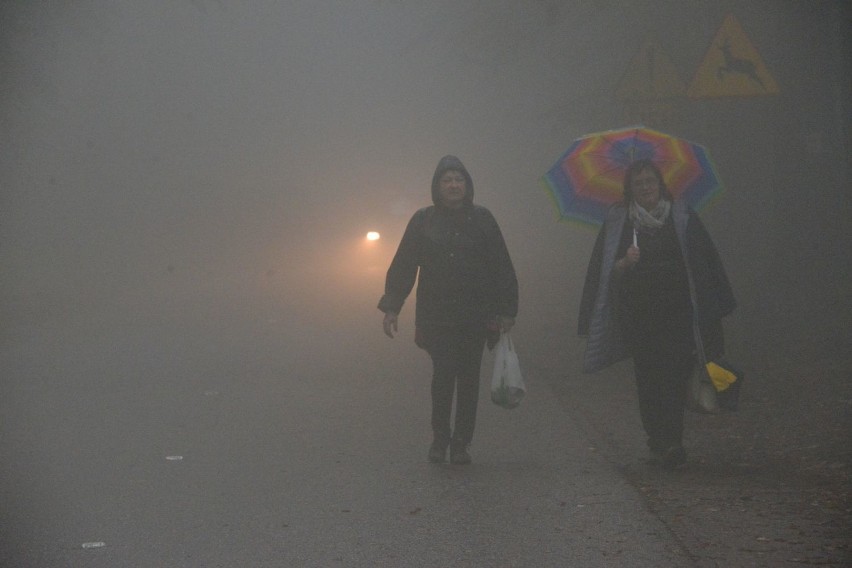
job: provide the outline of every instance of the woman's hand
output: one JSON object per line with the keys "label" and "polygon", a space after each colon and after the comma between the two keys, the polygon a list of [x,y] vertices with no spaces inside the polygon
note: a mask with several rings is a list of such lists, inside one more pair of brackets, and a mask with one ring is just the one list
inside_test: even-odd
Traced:
{"label": "woman's hand", "polygon": [[515,322],[515,319],[507,316],[498,316],[498,322],[501,332],[505,333],[509,333]]}
{"label": "woman's hand", "polygon": [[383,323],[383,328],[384,332],[388,337],[392,338],[394,337],[394,333],[398,331],[398,314],[391,312],[386,312],[384,316]]}
{"label": "woman's hand", "polygon": [[622,273],[628,270],[638,263],[640,258],[640,251],[638,247],[632,244],[627,250],[625,256],[618,260],[614,265],[619,273]]}

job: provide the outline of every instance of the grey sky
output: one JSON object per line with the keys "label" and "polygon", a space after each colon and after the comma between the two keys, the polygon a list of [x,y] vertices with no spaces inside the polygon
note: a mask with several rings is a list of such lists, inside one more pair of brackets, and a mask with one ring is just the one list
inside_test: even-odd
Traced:
{"label": "grey sky", "polygon": [[[593,233],[555,222],[555,210],[537,180],[574,138],[591,131],[624,126],[626,112],[613,93],[638,45],[655,37],[687,82],[726,13],[735,12],[782,85],[781,97],[689,103],[675,131],[710,147],[728,189],[725,198],[704,216],[729,263],[738,294],[746,306],[759,304],[765,291],[745,270],[781,271],[787,249],[778,236],[792,192],[777,190],[812,178],[841,195],[833,186],[848,184],[848,164],[835,165],[848,141],[848,106],[834,77],[849,71],[837,17],[843,13],[839,3],[825,2],[825,12],[805,14],[796,2],[729,3],[729,8],[703,2],[407,1],[235,3],[198,0],[181,2],[4,2],[0,8],[2,246],[4,309],[23,318],[26,306],[50,312],[49,306],[98,305],[106,298],[154,296],[179,284],[189,290],[231,285],[246,295],[286,295],[292,305],[373,307],[381,291],[381,276],[410,213],[428,202],[428,184],[437,159],[446,152],[459,155],[474,175],[478,201],[491,209],[499,219],[521,276],[523,315],[572,319]],[[841,198],[840,207],[819,205],[814,220],[830,214],[829,241],[845,233],[848,198]],[[785,144],[805,154],[804,171],[796,172],[783,157]],[[371,252],[361,248],[366,230],[379,230],[387,237]],[[806,30],[824,29],[824,43],[808,44]],[[807,62],[830,61],[824,74]],[[836,116],[846,116],[845,128],[836,129]],[[757,218],[765,229],[743,227]],[[796,292],[777,290],[779,301]],[[782,124],[790,142],[778,139]]]}

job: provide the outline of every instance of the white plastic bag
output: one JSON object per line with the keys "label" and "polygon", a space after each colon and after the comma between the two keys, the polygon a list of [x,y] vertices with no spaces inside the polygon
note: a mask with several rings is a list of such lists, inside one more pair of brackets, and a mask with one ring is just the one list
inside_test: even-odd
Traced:
{"label": "white plastic bag", "polygon": [[509,333],[501,333],[500,338],[495,348],[495,356],[491,387],[491,395],[492,401],[499,406],[509,409],[516,408],[525,397],[526,389],[521,372],[517,355]]}
{"label": "white plastic bag", "polygon": [[696,412],[702,413],[713,414],[719,412],[716,390],[704,367],[698,366],[689,378],[688,393],[688,408]]}

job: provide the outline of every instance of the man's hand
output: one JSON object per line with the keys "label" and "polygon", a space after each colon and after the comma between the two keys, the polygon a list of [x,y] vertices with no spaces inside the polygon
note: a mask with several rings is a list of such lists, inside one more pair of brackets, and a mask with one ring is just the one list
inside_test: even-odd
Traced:
{"label": "man's hand", "polygon": [[398,331],[398,314],[391,312],[386,312],[384,316],[383,323],[383,328],[384,332],[388,337],[393,338],[395,333]]}

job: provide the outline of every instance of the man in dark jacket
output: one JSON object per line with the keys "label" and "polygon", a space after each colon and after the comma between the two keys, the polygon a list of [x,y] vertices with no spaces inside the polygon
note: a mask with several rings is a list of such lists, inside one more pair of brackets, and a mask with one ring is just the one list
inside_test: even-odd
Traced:
{"label": "man in dark jacket", "polygon": [[[427,457],[433,463],[444,463],[449,446],[451,464],[468,464],[471,460],[468,449],[473,437],[478,403],[479,381],[483,349],[488,333],[508,332],[514,322],[518,306],[518,283],[508,251],[496,220],[486,208],[473,204],[473,182],[465,166],[454,156],[446,156],[440,160],[432,180],[432,205],[418,210],[409,222],[387,274],[385,292],[377,307],[385,313],[383,324],[385,334],[392,338],[397,329],[398,315],[416,280],[415,342],[433,358],[433,374],[431,391],[433,441]],[[453,430],[450,420],[454,391],[456,396],[456,412]]]}

